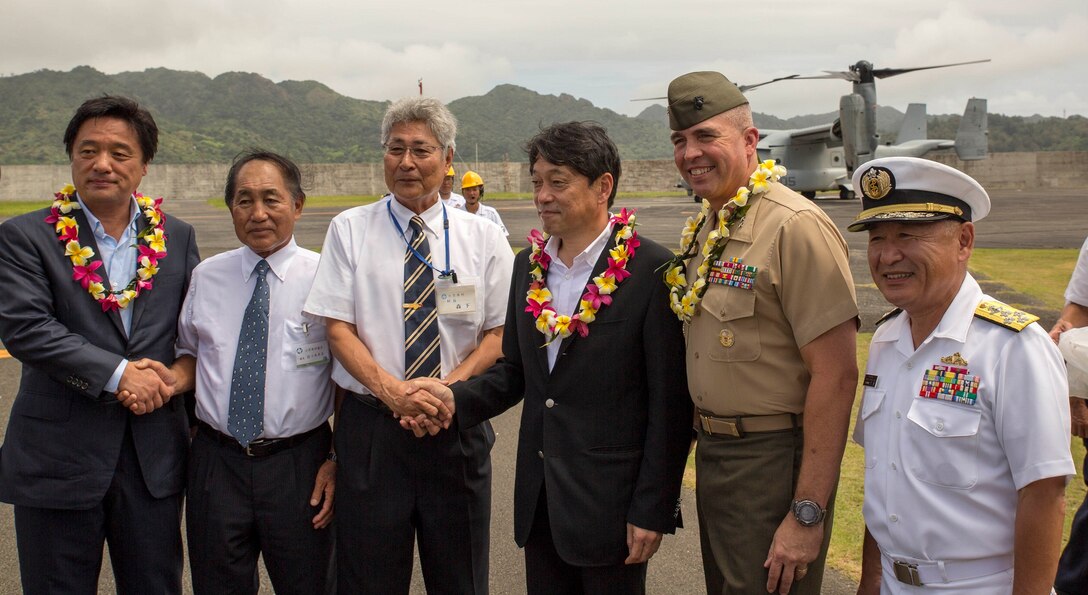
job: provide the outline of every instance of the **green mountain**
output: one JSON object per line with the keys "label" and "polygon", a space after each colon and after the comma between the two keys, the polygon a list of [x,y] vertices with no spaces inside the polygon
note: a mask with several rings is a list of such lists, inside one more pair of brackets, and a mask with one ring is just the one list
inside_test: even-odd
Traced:
{"label": "green mountain", "polygon": [[[277,84],[257,74],[232,72],[211,78],[201,73],[160,68],[106,75],[86,65],[64,72],[46,70],[0,78],[0,164],[34,164],[67,163],[60,137],[72,113],[85,98],[108,93],[132,96],[149,108],[161,128],[157,163],[228,162],[241,149],[257,146],[286,153],[301,162],[322,163],[378,161],[382,157],[378,137],[381,117],[388,103],[349,98],[316,81],[285,81]],[[461,98],[448,104],[459,120],[458,161],[525,161],[523,144],[542,127],[557,121],[592,120],[605,126],[625,159],[670,159],[666,110],[661,105],[649,105],[638,117],[629,117],[566,94],[544,95],[513,85],[499,85],[485,95]],[[1078,115],[1068,118],[1012,117],[990,114],[991,151],[1034,150],[1088,150],[1088,120]],[[808,126],[833,120],[835,113],[801,116],[786,120],[756,113],[756,126],[779,129]],[[960,116],[930,116],[930,137],[953,138]],[[878,117],[882,131],[896,131],[903,114],[884,107]]]}

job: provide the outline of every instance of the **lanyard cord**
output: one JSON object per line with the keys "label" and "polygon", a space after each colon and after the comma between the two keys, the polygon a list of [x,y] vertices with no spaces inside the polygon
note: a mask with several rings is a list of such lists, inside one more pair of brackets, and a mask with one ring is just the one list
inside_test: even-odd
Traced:
{"label": "lanyard cord", "polygon": [[445,251],[445,270],[441,270],[436,267],[414,248],[405,236],[403,228],[400,225],[393,213],[391,205],[395,197],[390,196],[387,208],[390,218],[402,239],[415,258],[435,271],[439,273],[440,278],[451,278],[453,283],[457,285],[457,277],[455,272],[451,269],[450,264],[449,223],[445,204],[442,204]]}

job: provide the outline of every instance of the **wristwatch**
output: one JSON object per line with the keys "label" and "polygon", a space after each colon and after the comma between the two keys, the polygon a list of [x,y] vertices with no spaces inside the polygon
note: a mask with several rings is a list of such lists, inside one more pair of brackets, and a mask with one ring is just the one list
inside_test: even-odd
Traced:
{"label": "wristwatch", "polygon": [[793,500],[791,507],[792,511],[798,523],[803,526],[808,527],[819,525],[823,520],[827,511],[814,501],[805,499],[806,500]]}
{"label": "wristwatch", "polygon": [[338,462],[338,458],[335,451],[329,450],[331,451],[327,454],[326,459],[328,461],[334,462],[334,463]]}

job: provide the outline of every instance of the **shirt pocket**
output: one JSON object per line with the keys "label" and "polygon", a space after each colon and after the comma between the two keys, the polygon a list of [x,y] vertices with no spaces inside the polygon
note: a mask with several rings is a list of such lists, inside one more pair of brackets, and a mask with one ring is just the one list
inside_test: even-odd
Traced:
{"label": "shirt pocket", "polygon": [[720,323],[717,340],[710,345],[709,356],[713,361],[730,362],[743,362],[756,360],[761,352],[758,322],[754,312],[756,296],[754,291],[737,288],[711,284],[699,306]]}
{"label": "shirt pocket", "polygon": [[[331,352],[328,343],[326,325],[304,317],[295,321],[290,319],[284,321],[284,330],[282,350],[282,369],[287,372],[304,371],[319,371],[324,369],[331,360]],[[314,360],[314,356],[324,354],[324,361]],[[300,361],[305,362],[300,365]]]}
{"label": "shirt pocket", "polygon": [[959,406],[932,399],[915,398],[908,413],[907,442],[902,449],[903,460],[912,475],[923,482],[942,487],[957,489],[968,489],[976,484],[978,477],[979,432],[982,414],[981,410]]}
{"label": "shirt pocket", "polygon": [[[866,425],[869,423],[869,418],[880,409],[883,403],[886,391],[871,388],[867,388],[864,392],[858,417],[860,418],[858,422],[864,429],[868,429]],[[875,455],[878,449],[873,447],[864,449],[865,455],[865,464],[866,468],[871,469],[875,467],[877,463],[877,459]]]}

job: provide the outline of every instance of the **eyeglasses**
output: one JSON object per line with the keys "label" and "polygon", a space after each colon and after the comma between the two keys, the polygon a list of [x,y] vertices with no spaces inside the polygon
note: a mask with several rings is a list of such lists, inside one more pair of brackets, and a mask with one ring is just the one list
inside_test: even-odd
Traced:
{"label": "eyeglasses", "polygon": [[403,145],[383,145],[386,154],[392,157],[401,158],[408,152],[416,159],[423,160],[430,157],[440,150],[440,147],[435,146],[419,145],[410,147]]}

